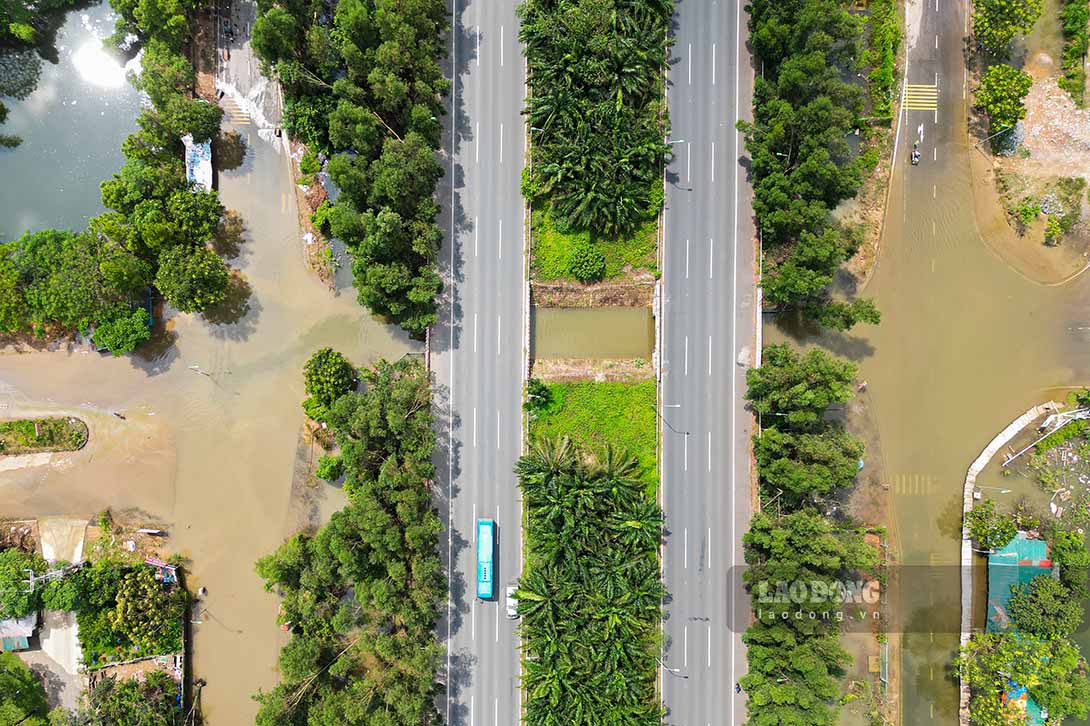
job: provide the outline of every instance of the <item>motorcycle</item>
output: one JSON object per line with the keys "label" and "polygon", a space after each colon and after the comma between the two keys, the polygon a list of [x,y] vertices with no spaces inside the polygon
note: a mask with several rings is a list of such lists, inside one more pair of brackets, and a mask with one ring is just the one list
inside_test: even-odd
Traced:
{"label": "motorcycle", "polygon": [[920,160],[920,153],[918,147],[919,146],[918,142],[915,142],[911,153],[911,165],[918,165]]}

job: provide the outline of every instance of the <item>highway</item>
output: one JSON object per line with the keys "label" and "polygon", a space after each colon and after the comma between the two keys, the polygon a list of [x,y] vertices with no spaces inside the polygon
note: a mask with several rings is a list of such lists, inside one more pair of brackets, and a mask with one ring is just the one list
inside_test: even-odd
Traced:
{"label": "highway", "polygon": [[750,418],[743,406],[745,368],[752,359],[755,317],[753,232],[745,172],[740,163],[744,144],[734,125],[740,114],[748,119],[753,77],[746,42],[745,14],[740,0],[680,0],[676,6],[668,90],[673,158],[668,168],[663,259],[662,379],[660,393],[662,500],[668,534],[662,558],[668,597],[661,682],[667,723],[690,726],[732,726],[745,721],[744,694],[737,695],[733,687],[745,672],[745,655],[739,632],[747,617],[748,602],[730,568],[743,563],[740,542],[750,516],[749,457]]}
{"label": "highway", "polygon": [[[524,66],[517,35],[516,0],[453,0],[449,69],[453,83],[444,150],[449,151],[447,178],[440,193],[443,209],[440,222],[446,233],[440,263],[445,286],[439,321],[432,331],[432,369],[435,375],[439,445],[436,457],[441,514],[447,525],[447,561],[451,579],[450,601],[439,631],[448,644],[446,719],[451,726],[518,724],[520,710],[519,653],[516,622],[505,618],[504,589],[521,574],[521,503],[512,469],[521,451],[521,403],[524,303],[523,269],[524,251],[523,206],[519,185],[524,156]],[[497,526],[495,602],[476,599],[476,518],[493,518]]]}

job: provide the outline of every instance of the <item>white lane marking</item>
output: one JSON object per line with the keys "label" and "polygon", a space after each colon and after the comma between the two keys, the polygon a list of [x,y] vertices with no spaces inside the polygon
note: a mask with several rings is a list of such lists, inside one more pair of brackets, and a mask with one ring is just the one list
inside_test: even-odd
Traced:
{"label": "white lane marking", "polygon": [[937,148],[936,146],[933,150],[933,157],[936,162],[937,160]]}
{"label": "white lane marking", "polygon": [[503,147],[504,131],[504,127],[503,123],[500,123],[499,132],[499,164],[502,165],[503,163]]}
{"label": "white lane marking", "polygon": [[689,280],[690,254],[690,240],[686,239],[685,265],[685,278]]}
{"label": "white lane marking", "polygon": [[479,163],[480,133],[480,125],[477,121],[475,129],[475,163]]}
{"label": "white lane marking", "polygon": [[687,667],[688,641],[688,628],[686,624],[683,629],[683,667]]}
{"label": "white lane marking", "polygon": [[688,436],[684,436],[683,457],[683,470],[686,471],[688,470],[687,465],[688,443]]}
{"label": "white lane marking", "polygon": [[683,535],[683,568],[686,569],[688,568],[688,535],[687,528],[684,528]]}
{"label": "white lane marking", "polygon": [[686,142],[686,148],[687,158],[686,167],[687,171],[686,178],[686,183],[689,183],[691,179],[691,142]]}
{"label": "white lane marking", "polygon": [[714,239],[709,239],[709,279],[714,279]]}
{"label": "white lane marking", "polygon": [[684,375],[688,376],[688,336],[685,336],[684,343]]}
{"label": "white lane marking", "polygon": [[709,431],[707,435],[707,471],[711,473],[712,467],[712,463],[711,432]]}
{"label": "white lane marking", "polygon": [[[733,493],[737,484],[735,476],[735,453],[734,438],[736,431],[736,375],[731,371],[731,397],[730,434],[728,441],[730,480],[731,485],[729,489],[730,508],[728,520],[731,530],[731,543],[737,535],[735,528],[735,498]],[[740,118],[739,100],[740,94],[739,74],[741,59],[736,56],[734,81],[735,95],[735,112],[736,120]],[[739,164],[735,164],[735,189],[733,209],[733,233],[737,235],[738,205],[738,184]],[[741,54],[740,32],[742,3],[736,3],[736,34],[735,47],[737,56]],[[732,259],[731,280],[737,280],[737,236],[732,247]],[[731,636],[729,652],[729,673],[735,673],[735,641]],[[728,687],[730,703],[730,726],[735,725],[735,692]],[[737,324],[731,324],[731,356],[737,355]],[[732,285],[732,320],[737,321],[737,285]],[[738,158],[738,131],[734,135],[734,144],[731,158]],[[731,545],[731,567],[736,564],[736,549]],[[729,611],[734,612],[733,599],[734,595],[732,590],[732,606]]]}
{"label": "white lane marking", "polygon": [[[454,497],[453,456],[448,456],[448,554],[447,565],[448,583],[447,598],[446,671],[448,678],[452,672],[452,652],[453,594],[450,586],[453,581],[454,560],[453,553],[454,526],[453,521],[455,508]],[[448,367],[450,391],[448,401],[448,451],[454,451],[454,438],[453,434],[455,395],[455,357],[452,353],[449,357]],[[450,264],[452,292],[457,290],[457,261],[455,255],[455,217],[456,205],[450,204]],[[458,83],[456,75],[452,84],[450,102],[451,138],[457,138],[458,126],[456,112],[458,97]],[[446,722],[450,724],[451,706],[450,689],[444,689],[446,717]],[[448,340],[453,344],[455,316],[451,313],[448,323]],[[452,147],[450,157],[450,176],[454,179],[457,160],[457,156]],[[451,57],[457,58],[457,33],[451,33]],[[459,0],[453,0],[453,16],[458,17],[460,4]],[[471,725],[472,726],[473,701],[471,695]]]}
{"label": "white lane marking", "polygon": [[709,624],[708,628],[707,639],[707,666],[710,670],[711,666],[712,651],[711,648],[711,627]]}
{"label": "white lane marking", "polygon": [[938,49],[939,45],[939,37],[937,33],[935,36],[935,48]]}
{"label": "white lane marking", "polygon": [[711,142],[711,182],[714,183],[715,181],[715,170],[716,166],[715,161],[716,161],[715,148],[715,142]]}
{"label": "white lane marking", "polygon": [[[494,702],[494,725],[498,726],[498,698],[496,698]],[[498,614],[498,607],[496,610]]]}
{"label": "white lane marking", "polygon": [[503,228],[503,223],[502,218],[499,221],[498,246],[497,244],[498,254],[498,259],[502,259],[502,250]]}
{"label": "white lane marking", "polygon": [[501,353],[502,329],[502,315],[498,316],[497,329],[497,357],[499,357]]}
{"label": "white lane marking", "polygon": [[713,43],[712,48],[712,86],[716,85],[716,45],[717,44]]}
{"label": "white lane marking", "polygon": [[477,352],[478,330],[478,314],[474,312],[473,327],[473,350],[475,354]]}
{"label": "white lane marking", "polygon": [[475,406],[473,409],[472,433],[473,435],[473,447],[476,448],[477,446],[477,410]]}
{"label": "white lane marking", "polygon": [[710,334],[708,337],[708,375],[711,376],[712,374],[712,337]]}
{"label": "white lane marking", "polygon": [[496,448],[498,451],[501,447],[501,435],[500,416],[500,412],[497,408],[496,415]]}
{"label": "white lane marking", "polygon": [[937,185],[933,185],[933,199],[936,199],[937,197]]}
{"label": "white lane marking", "polygon": [[690,42],[688,45],[688,84],[691,85],[692,83],[692,45]]}
{"label": "white lane marking", "polygon": [[478,219],[475,215],[474,222],[474,251],[475,257],[478,256],[478,242],[479,234]]}
{"label": "white lane marking", "polygon": [[503,44],[504,36],[504,26],[501,25],[500,30],[500,66],[503,67],[504,65],[504,42]]}

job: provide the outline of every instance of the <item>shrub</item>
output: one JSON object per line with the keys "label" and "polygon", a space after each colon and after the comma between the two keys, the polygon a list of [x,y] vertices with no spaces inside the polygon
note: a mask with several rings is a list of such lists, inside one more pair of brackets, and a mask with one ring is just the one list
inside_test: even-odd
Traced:
{"label": "shrub", "polygon": [[1025,197],[1017,209],[1017,216],[1023,228],[1031,224],[1033,220],[1037,218],[1041,211],[1040,205],[1031,197]]}
{"label": "shrub", "polygon": [[527,381],[526,390],[526,400],[524,404],[525,410],[532,413],[538,412],[546,408],[552,400],[552,391],[550,387],[538,378],[531,378]]}
{"label": "shrub", "polygon": [[604,276],[606,265],[604,254],[589,241],[581,241],[571,246],[569,261],[569,271],[571,275],[583,282],[599,281]]}
{"label": "shrub", "polygon": [[969,532],[973,540],[977,542],[982,549],[989,550],[997,550],[1002,548],[1014,538],[1017,532],[1015,524],[1012,518],[998,512],[994,500],[983,500],[976,505],[966,516]]}
{"label": "shrub", "polygon": [[304,367],[304,379],[306,392],[315,398],[321,404],[328,407],[343,395],[355,388],[358,382],[357,371],[341,353],[327,347],[315,352],[306,363]]}
{"label": "shrub", "polygon": [[93,334],[93,340],[96,345],[109,349],[113,356],[118,356],[131,352],[150,338],[149,317],[147,310],[143,308],[137,308],[128,313],[101,323],[97,326]]}
{"label": "shrub", "polygon": [[318,478],[327,481],[335,481],[343,476],[344,472],[344,465],[342,459],[337,456],[321,455],[315,474]]}
{"label": "shrub", "polygon": [[1046,223],[1044,241],[1047,246],[1055,246],[1059,245],[1064,231],[1063,226],[1060,219],[1055,216],[1048,216]]}

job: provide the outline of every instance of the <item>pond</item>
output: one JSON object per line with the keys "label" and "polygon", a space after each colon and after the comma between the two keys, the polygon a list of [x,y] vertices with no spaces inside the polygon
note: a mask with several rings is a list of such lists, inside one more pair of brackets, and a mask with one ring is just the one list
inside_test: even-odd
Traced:
{"label": "pond", "polygon": [[104,211],[98,186],[120,168],[124,161],[120,146],[127,135],[135,130],[142,96],[125,77],[137,61],[124,62],[103,50],[103,41],[113,33],[116,16],[107,2],[68,12],[55,37],[55,45],[44,52],[56,51],[56,63],[41,59],[32,52],[0,57],[0,89],[17,84],[17,78],[32,74],[34,66],[40,63],[40,72],[35,89],[20,100],[6,95],[3,100],[10,113],[0,132],[21,137],[22,144],[12,149],[0,148],[0,167],[4,170],[6,182],[0,186],[0,241],[15,239],[26,232],[49,228],[83,229],[88,218]]}
{"label": "pond", "polygon": [[532,313],[532,356],[536,359],[577,358],[651,358],[654,345],[654,320],[649,307],[604,307],[600,308],[535,308]]}

